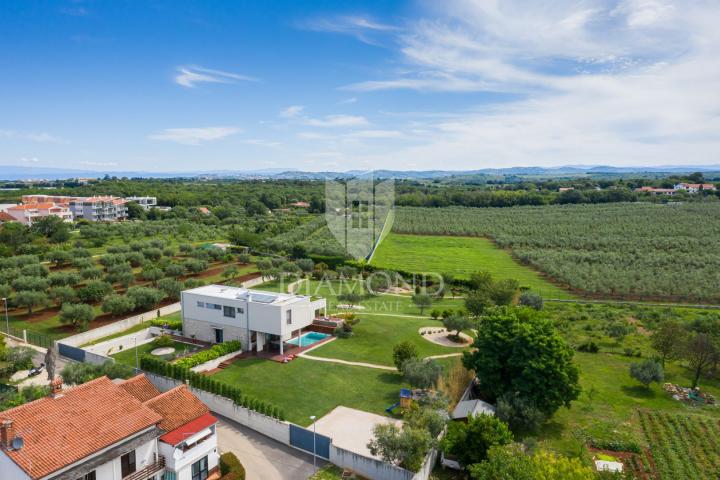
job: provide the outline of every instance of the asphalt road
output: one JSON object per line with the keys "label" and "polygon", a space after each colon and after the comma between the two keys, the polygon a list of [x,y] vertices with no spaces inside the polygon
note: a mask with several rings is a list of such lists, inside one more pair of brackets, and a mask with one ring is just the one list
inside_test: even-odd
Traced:
{"label": "asphalt road", "polygon": [[[224,417],[219,417],[218,430],[218,446],[221,453],[231,451],[236,455],[245,468],[247,480],[305,480],[314,473],[312,455],[304,453],[274,440]],[[318,459],[317,467],[319,468],[326,463]]]}

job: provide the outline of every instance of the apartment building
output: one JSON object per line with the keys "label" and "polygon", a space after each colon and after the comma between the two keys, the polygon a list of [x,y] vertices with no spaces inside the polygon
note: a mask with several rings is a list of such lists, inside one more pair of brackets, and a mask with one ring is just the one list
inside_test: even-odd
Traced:
{"label": "apartment building", "polygon": [[219,478],[216,426],[217,420],[203,403],[183,384],[162,394],[143,374],[120,382],[103,377],[63,391],[61,379],[54,382],[52,395],[0,413],[0,477],[5,480],[211,480]]}
{"label": "apartment building", "polygon": [[81,197],[49,195],[24,195],[22,198],[23,203],[28,205],[49,202],[69,208],[74,220],[85,219],[89,221],[102,221],[109,222],[120,221],[126,219],[128,215],[126,206],[127,200],[123,198],[111,196],[103,196]]}
{"label": "apartment building", "polygon": [[146,210],[157,206],[157,197],[145,196],[132,196],[130,197],[125,197],[125,200],[129,202],[135,202]]}
{"label": "apartment building", "polygon": [[28,226],[32,226],[37,219],[49,216],[55,216],[66,222],[71,222],[73,218],[72,212],[67,206],[51,202],[43,202],[41,203],[32,203],[12,206],[6,209],[6,213],[16,221]]}

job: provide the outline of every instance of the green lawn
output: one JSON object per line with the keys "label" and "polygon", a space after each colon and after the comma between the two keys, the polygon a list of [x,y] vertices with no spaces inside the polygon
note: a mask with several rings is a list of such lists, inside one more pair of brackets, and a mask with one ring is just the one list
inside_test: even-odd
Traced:
{"label": "green lawn", "polygon": [[505,251],[496,247],[490,240],[479,237],[436,236],[410,235],[390,233],[379,246],[372,260],[372,264],[379,267],[422,273],[435,273],[452,272],[460,278],[467,278],[472,273],[478,271],[489,271],[496,279],[517,279],[521,286],[528,287],[548,298],[574,298],[570,293],[552,284],[535,271],[519,264]]}
{"label": "green lawn", "polygon": [[311,355],[320,357],[335,358],[351,361],[372,363],[393,366],[392,351],[394,345],[403,341],[409,341],[417,347],[418,354],[422,357],[461,352],[461,348],[446,347],[435,344],[423,338],[418,332],[419,328],[429,326],[442,328],[441,322],[435,320],[360,314],[360,323],[355,326],[353,336],[347,339],[337,339],[312,351]]}
{"label": "green lawn", "polygon": [[[581,371],[581,384],[583,392],[578,400],[573,403],[570,409],[561,408],[541,432],[540,438],[548,447],[566,454],[577,455],[579,445],[575,435],[582,430],[590,436],[608,440],[630,438],[642,444],[643,438],[637,414],[637,409],[659,410],[675,413],[698,413],[720,417],[720,411],[715,407],[691,407],[674,399],[662,389],[662,385],[654,384],[648,389],[629,376],[629,364],[643,360],[613,354],[594,354],[577,352],[574,358]],[[665,381],[686,386],[690,385],[690,376],[687,370],[676,364],[668,363],[665,373]],[[720,396],[720,382],[703,379],[700,385],[702,389],[716,396]],[[592,401],[588,393],[594,390]]]}
{"label": "green lawn", "polygon": [[340,405],[385,415],[385,408],[398,401],[400,387],[406,387],[399,374],[387,371],[322,362],[298,358],[286,364],[260,359],[245,359],[237,362],[213,376],[214,379],[238,386],[244,394],[265,400],[284,411],[288,420],[303,426],[310,425],[310,415],[322,416],[337,406]]}
{"label": "green lawn", "polygon": [[[136,348],[129,348],[111,356],[117,361],[133,366],[136,364],[136,356],[135,352],[137,349],[137,355],[138,359],[145,355],[150,355],[151,351],[158,347],[155,341],[141,345]],[[175,352],[169,355],[158,357],[169,361],[185,353],[189,353],[199,348],[199,347],[185,343],[174,341],[172,346],[175,348]]]}

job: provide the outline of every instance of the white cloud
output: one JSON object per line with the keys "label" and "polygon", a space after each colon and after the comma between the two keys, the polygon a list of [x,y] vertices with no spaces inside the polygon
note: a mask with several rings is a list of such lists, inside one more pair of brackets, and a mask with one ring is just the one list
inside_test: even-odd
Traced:
{"label": "white cloud", "polygon": [[241,132],[241,130],[235,127],[219,126],[214,127],[194,128],[170,128],[154,134],[149,135],[148,138],[155,140],[165,141],[169,141],[187,145],[199,145],[203,143],[218,140]]}
{"label": "white cloud", "polygon": [[38,163],[39,161],[40,160],[36,157],[23,157],[19,160],[23,163]]}
{"label": "white cloud", "polygon": [[304,106],[300,105],[292,105],[280,112],[280,117],[287,118],[292,118],[296,117],[304,110]]}
{"label": "white cloud", "polygon": [[378,22],[366,16],[341,16],[329,18],[320,18],[310,19],[299,23],[298,27],[313,31],[345,34],[350,35],[363,42],[372,45],[379,45],[377,37],[380,35],[396,32],[402,30],[398,27],[393,25]]}
{"label": "white cloud", "polygon": [[350,133],[347,137],[363,139],[382,139],[401,138],[404,136],[403,133],[397,130],[379,130],[362,130]]}
{"label": "white cloud", "polygon": [[349,104],[353,104],[357,102],[359,98],[355,97],[351,97],[338,102],[339,105]]}
{"label": "white cloud", "polygon": [[0,138],[12,139],[25,140],[37,143],[61,143],[65,141],[57,136],[54,136],[44,132],[24,132],[13,130],[0,130]]}
{"label": "white cloud", "polygon": [[420,20],[397,36],[402,67],[380,78],[362,81],[345,88],[356,90],[410,89],[461,94],[468,92],[497,92],[511,95],[453,112],[453,117],[441,118],[423,117],[423,124],[392,128],[409,133],[419,129],[428,133],[413,138],[415,144],[388,144],[379,152],[353,152],[355,161],[368,161],[382,167],[391,157],[398,167],[412,160],[424,168],[474,168],[517,165],[606,164],[642,165],[673,164],[717,164],[720,147],[720,100],[720,62],[716,61],[720,44],[720,4],[694,0],[681,3],[657,0],[524,2],[509,0],[501,2],[452,1],[443,2],[431,20]]}
{"label": "white cloud", "polygon": [[305,123],[311,126],[320,127],[352,127],[365,126],[369,124],[366,118],[362,116],[346,115],[327,115],[321,119],[305,118]]}
{"label": "white cloud", "polygon": [[174,78],[175,83],[188,88],[193,88],[200,83],[235,83],[239,81],[257,81],[258,79],[254,77],[218,70],[210,69],[198,66],[189,66],[185,67],[177,67],[177,74]]}

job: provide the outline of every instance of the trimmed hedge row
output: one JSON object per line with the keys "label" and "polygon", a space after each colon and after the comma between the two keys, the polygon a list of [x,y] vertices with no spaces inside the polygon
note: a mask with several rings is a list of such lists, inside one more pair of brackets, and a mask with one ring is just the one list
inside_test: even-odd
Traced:
{"label": "trimmed hedge row", "polygon": [[190,356],[180,359],[175,362],[175,365],[185,368],[191,368],[201,364],[215,359],[227,354],[240,350],[242,344],[237,340],[230,341],[213,345],[210,349],[204,350]]}
{"label": "trimmed hedge row", "polygon": [[194,372],[187,368],[167,362],[158,358],[147,356],[142,356],[140,363],[141,369],[153,373],[185,382],[189,381],[190,386],[214,394],[230,399],[237,405],[280,420],[285,420],[285,413],[271,404],[258,399],[243,395],[240,388],[217,381],[207,376]]}
{"label": "trimmed hedge row", "polygon": [[178,331],[182,331],[182,320],[171,321],[159,319],[154,319],[150,321],[151,325],[156,327],[167,328],[171,330]]}

